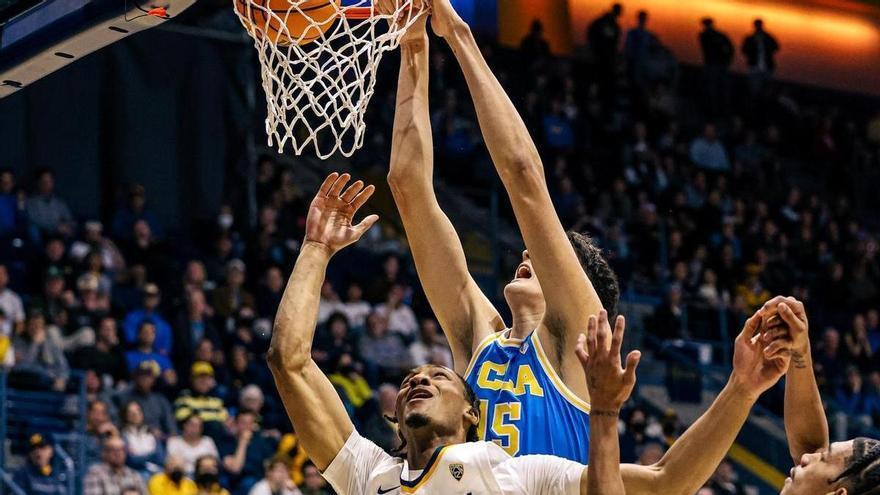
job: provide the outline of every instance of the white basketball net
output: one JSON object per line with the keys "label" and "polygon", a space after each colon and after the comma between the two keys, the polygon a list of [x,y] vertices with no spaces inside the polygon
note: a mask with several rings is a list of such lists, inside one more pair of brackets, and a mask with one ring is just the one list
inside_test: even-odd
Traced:
{"label": "white basketball net", "polygon": [[[316,4],[325,3],[315,0],[233,0],[241,3],[235,11],[253,39],[261,67],[262,85],[265,91],[268,110],[266,125],[269,146],[283,152],[287,145],[298,156],[311,145],[319,158],[324,159],[337,152],[349,157],[363,145],[365,134],[364,114],[374,91],[376,72],[384,53],[397,47],[403,33],[422,14],[411,8],[412,0],[397,0],[394,14],[381,14],[366,0],[358,0],[350,5],[340,6],[337,0],[330,3],[337,14],[328,20],[312,18],[309,14]],[[288,21],[290,17],[294,26],[309,23],[313,27],[290,32]],[[318,38],[305,45],[296,44],[300,39],[312,37],[324,31]],[[266,21],[261,23],[252,23],[248,16]],[[356,19],[355,13],[367,18]]]}

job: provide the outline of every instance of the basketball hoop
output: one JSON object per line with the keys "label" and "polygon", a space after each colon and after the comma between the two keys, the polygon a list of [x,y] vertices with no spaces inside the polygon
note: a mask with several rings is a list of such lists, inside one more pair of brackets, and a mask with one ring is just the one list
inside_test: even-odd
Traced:
{"label": "basketball hoop", "polygon": [[364,114],[374,91],[376,73],[384,53],[396,48],[404,32],[422,14],[411,7],[414,0],[397,0],[394,13],[382,14],[367,0],[352,0],[349,5],[340,5],[338,0],[234,0],[236,14],[254,41],[261,67],[262,85],[266,95],[268,145],[282,152],[288,147],[298,156],[311,146],[319,158],[324,159],[338,152],[348,157],[363,145],[365,134]]}

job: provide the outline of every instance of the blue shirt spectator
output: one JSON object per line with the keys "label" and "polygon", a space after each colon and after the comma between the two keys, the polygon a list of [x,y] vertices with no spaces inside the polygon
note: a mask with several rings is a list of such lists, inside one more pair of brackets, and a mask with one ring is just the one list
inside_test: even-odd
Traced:
{"label": "blue shirt spectator", "polygon": [[714,124],[705,124],[703,135],[695,139],[690,146],[690,158],[697,166],[714,171],[726,171],[730,170],[730,165],[727,153],[722,142],[718,139],[716,130]]}
{"label": "blue shirt spectator", "polygon": [[26,207],[29,220],[42,234],[60,234],[69,237],[73,232],[73,216],[67,204],[54,194],[54,173],[48,169],[43,169],[38,173],[37,193],[27,200]]}
{"label": "blue shirt spectator", "polygon": [[66,471],[53,464],[54,448],[41,434],[32,434],[28,441],[28,462],[14,474],[14,479],[17,485],[28,495],[74,495],[68,491],[68,480]]}
{"label": "blue shirt spectator", "polygon": [[136,369],[138,369],[143,362],[155,362],[159,369],[159,373],[163,373],[167,370],[172,368],[171,361],[167,356],[155,352],[156,328],[155,324],[146,320],[141,322],[137,335],[137,341],[136,348],[126,353],[126,359],[129,371],[132,375]]}
{"label": "blue shirt spectator", "polygon": [[123,324],[124,337],[128,343],[134,343],[137,339],[137,334],[143,322],[148,321],[154,325],[155,331],[155,340],[153,350],[166,357],[171,354],[173,333],[170,324],[157,312],[161,297],[158,285],[149,283],[144,286],[143,308],[131,311],[127,314]]}

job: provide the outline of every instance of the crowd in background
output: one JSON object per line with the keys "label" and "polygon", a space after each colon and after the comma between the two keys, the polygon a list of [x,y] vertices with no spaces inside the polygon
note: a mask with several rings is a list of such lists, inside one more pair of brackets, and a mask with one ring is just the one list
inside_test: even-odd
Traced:
{"label": "crowd in background", "polygon": [[[734,326],[774,294],[792,295],[807,302],[817,371],[839,438],[880,419],[880,272],[876,224],[856,201],[857,163],[879,164],[880,113],[804,100],[772,79],[779,44],[757,20],[754,32],[738,47],[708,18],[695,38],[703,49],[705,65],[685,73],[650,28],[649,13],[635,13],[635,27],[624,33],[624,8],[616,6],[589,26],[587,49],[572,58],[553,57],[537,22],[516,51],[486,43],[483,51],[522,114],[544,158],[548,184],[560,217],[568,228],[589,233],[603,249],[627,290],[662,297],[645,330],[658,340],[718,340],[717,328],[692,325],[696,313],[725,311]],[[311,190],[304,190],[295,172],[264,156],[256,167],[257,222],[251,226],[233,200],[221,209],[205,237],[168,232],[150,208],[151,192],[133,184],[120,204],[100,220],[80,218],[56,191],[51,169],[21,178],[10,169],[0,170],[0,235],[4,240],[0,275],[0,353],[12,387],[68,391],[73,369],[84,371],[87,398],[85,495],[136,493],[326,494],[332,493],[299,446],[264,361],[274,316],[301,239]],[[384,416],[393,414],[398,382],[409,367],[429,362],[452,365],[444,336],[426,306],[400,232],[379,228],[335,265],[323,287],[313,356],[337,388],[360,432],[387,450],[394,447],[398,434]],[[438,174],[447,184],[480,187],[496,181],[463,80],[441,40],[435,40],[431,56],[432,117]],[[657,418],[637,404],[627,409],[621,425],[622,460],[649,464],[658,460],[684,427],[673,410]],[[352,163],[358,169],[386,168],[394,103],[394,80],[382,80],[370,111],[370,140]],[[63,471],[54,467],[52,440],[34,431],[28,442],[28,461],[15,477],[31,493],[62,493]],[[702,494],[742,494],[731,464],[724,462]],[[744,79],[728,73],[736,56],[744,57],[750,70]],[[229,198],[247,196],[232,184]]]}

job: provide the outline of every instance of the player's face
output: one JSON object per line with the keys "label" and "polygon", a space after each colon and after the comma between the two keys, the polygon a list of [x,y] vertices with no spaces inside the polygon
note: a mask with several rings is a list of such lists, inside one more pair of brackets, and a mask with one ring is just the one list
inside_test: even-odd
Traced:
{"label": "player's face", "polygon": [[396,415],[405,437],[407,432],[423,427],[443,430],[447,432],[462,428],[463,423],[462,418],[471,410],[463,384],[453,371],[442,366],[426,365],[415,369],[404,379],[397,395],[396,406]]}
{"label": "player's face", "polygon": [[524,250],[522,254],[522,261],[515,269],[512,280],[505,287],[504,292],[505,298],[510,306],[513,310],[524,303],[530,305],[537,301],[543,301],[543,295],[540,284],[533,268],[529,255],[528,250]]}
{"label": "player's face", "polygon": [[791,470],[791,476],[786,479],[781,495],[824,495],[835,492],[839,485],[830,481],[837,478],[845,469],[845,459],[853,455],[853,440],[833,443],[828,450],[812,454],[803,454],[800,463]]}

